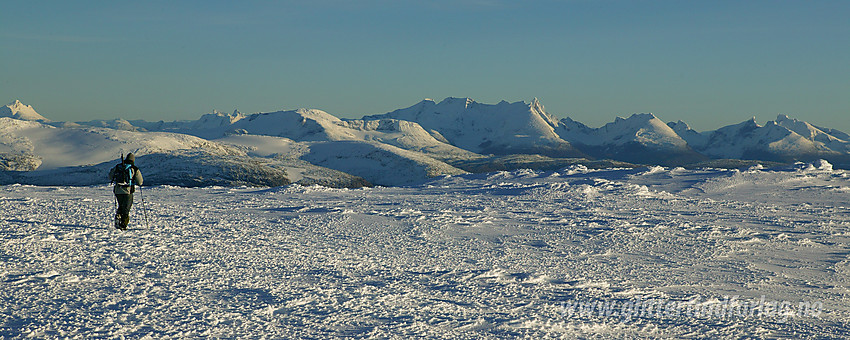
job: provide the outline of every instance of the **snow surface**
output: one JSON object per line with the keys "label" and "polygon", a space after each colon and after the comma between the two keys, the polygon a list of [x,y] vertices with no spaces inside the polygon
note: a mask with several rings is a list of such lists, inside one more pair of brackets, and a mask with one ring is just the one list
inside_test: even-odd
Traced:
{"label": "snow surface", "polygon": [[[580,165],[553,172],[518,171],[440,177],[422,185],[390,188],[334,189],[296,185],[263,189],[242,187],[183,188],[167,186],[145,187],[137,197],[130,232],[110,229],[114,201],[109,187],[46,187],[10,185],[0,187],[0,338],[92,338],[287,337],[458,338],[661,337],[692,338],[841,338],[850,332],[850,174],[818,161],[776,171],[757,166],[747,170],[661,168],[590,170]],[[601,301],[623,304],[653,301],[684,303],[703,308],[731,301],[787,301],[795,308],[802,302],[822,307],[811,314],[693,315],[569,313],[574,303]]]}

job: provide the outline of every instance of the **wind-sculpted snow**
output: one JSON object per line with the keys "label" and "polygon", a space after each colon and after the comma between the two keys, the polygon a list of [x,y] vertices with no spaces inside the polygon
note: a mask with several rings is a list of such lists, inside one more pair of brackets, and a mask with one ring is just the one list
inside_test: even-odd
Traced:
{"label": "wind-sculpted snow", "polygon": [[387,338],[573,338],[577,337],[746,338],[841,338],[850,330],[850,304],[847,300],[850,271],[850,175],[823,162],[778,170],[752,168],[748,170],[647,168],[594,170],[580,165],[548,173],[525,170],[440,177],[420,186],[350,189],[292,186],[269,188],[185,188],[165,186],[143,188],[134,206],[132,230],[123,232],[108,228],[115,203],[108,187],[40,187],[16,185],[0,186],[0,338],[224,337],[305,338],[360,337]]}

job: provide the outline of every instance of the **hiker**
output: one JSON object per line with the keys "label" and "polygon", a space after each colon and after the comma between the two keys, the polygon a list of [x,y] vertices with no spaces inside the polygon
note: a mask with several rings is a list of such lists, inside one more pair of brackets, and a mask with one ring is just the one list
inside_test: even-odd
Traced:
{"label": "hiker", "polygon": [[131,206],[133,202],[133,194],[135,191],[135,185],[141,186],[143,182],[142,174],[134,164],[135,156],[130,152],[125,158],[110,171],[109,176],[110,181],[114,184],[113,192],[118,203],[118,207],[115,218],[115,225],[117,229],[126,230],[128,226],[130,217],[129,216]]}

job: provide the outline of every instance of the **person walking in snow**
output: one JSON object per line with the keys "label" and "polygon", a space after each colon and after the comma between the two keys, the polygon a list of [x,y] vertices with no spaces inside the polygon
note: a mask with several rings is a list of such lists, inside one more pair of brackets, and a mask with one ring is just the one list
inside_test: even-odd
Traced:
{"label": "person walking in snow", "polygon": [[115,218],[115,227],[122,230],[127,230],[130,218],[129,214],[133,201],[133,195],[136,185],[142,186],[143,178],[139,169],[134,165],[135,157],[131,152],[125,158],[110,171],[109,176],[110,181],[114,183],[113,192],[118,203],[118,206]]}

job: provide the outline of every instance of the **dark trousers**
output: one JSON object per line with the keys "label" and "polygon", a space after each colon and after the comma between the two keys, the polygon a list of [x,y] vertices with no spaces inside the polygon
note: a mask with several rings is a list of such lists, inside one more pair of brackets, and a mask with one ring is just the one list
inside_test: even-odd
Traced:
{"label": "dark trousers", "polygon": [[119,220],[119,228],[126,229],[129,223],[129,215],[130,211],[133,201],[133,194],[116,194],[116,199],[118,203],[118,209],[115,218]]}

